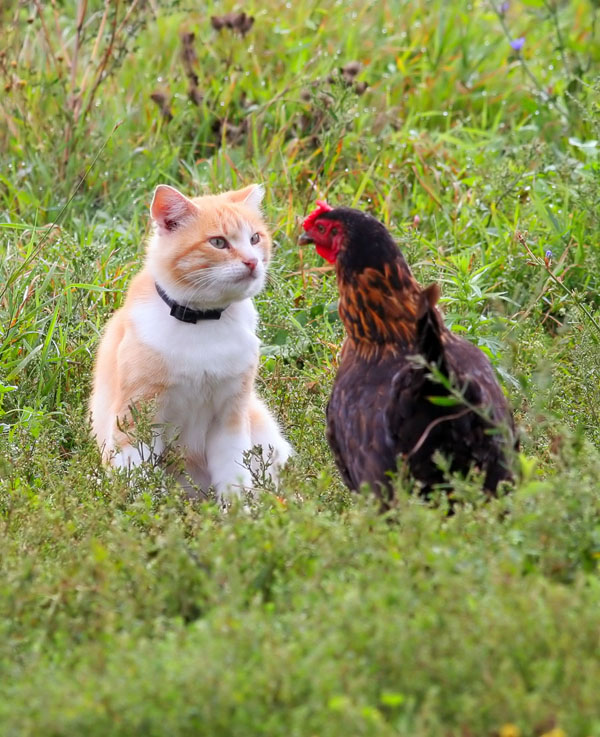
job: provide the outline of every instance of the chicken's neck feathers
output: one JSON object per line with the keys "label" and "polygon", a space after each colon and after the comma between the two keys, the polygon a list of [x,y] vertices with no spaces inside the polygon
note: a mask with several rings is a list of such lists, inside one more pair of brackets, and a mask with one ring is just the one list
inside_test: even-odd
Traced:
{"label": "chicken's neck feathers", "polygon": [[349,341],[360,354],[367,358],[377,353],[391,351],[396,353],[405,352],[416,345],[418,324],[424,293],[400,253],[398,259],[384,264],[381,269],[370,267],[358,272],[348,274],[338,269],[338,280],[340,293],[339,310]]}

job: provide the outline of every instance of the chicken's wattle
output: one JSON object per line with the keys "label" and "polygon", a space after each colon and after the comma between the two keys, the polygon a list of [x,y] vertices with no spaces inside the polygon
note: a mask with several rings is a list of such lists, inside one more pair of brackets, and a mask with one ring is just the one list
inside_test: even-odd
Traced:
{"label": "chicken's wattle", "polygon": [[330,263],[335,263],[337,256],[338,251],[325,245],[315,244],[315,247],[318,254]]}

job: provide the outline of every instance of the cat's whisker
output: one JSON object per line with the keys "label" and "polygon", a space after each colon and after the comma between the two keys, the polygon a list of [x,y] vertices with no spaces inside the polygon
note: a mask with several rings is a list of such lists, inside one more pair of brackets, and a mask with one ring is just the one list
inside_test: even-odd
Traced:
{"label": "cat's whisker", "polygon": [[271,273],[272,272],[267,272],[266,277],[266,282],[267,286],[278,289],[282,289],[283,287],[284,279],[280,275]]}
{"label": "cat's whisker", "polygon": [[201,273],[191,275],[189,280],[190,280],[192,284],[205,284],[209,282],[214,281],[215,275],[212,269],[209,273],[203,272],[199,272]]}
{"label": "cat's whisker", "polygon": [[187,285],[191,283],[194,284],[197,278],[200,277],[207,281],[212,278],[212,274],[204,273],[207,271],[213,271],[212,267],[210,267],[203,271],[196,274],[186,274],[178,279],[175,283],[176,287],[183,284]]}

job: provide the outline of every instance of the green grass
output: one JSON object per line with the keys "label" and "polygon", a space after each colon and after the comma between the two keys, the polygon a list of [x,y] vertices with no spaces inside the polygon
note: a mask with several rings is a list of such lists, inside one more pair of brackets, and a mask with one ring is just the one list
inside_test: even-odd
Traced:
{"label": "green grass", "polygon": [[[0,140],[0,734],[12,736],[263,735],[339,737],[351,735],[599,737],[600,390],[599,308],[600,238],[600,52],[596,2],[514,1],[502,16],[487,2],[271,2],[245,6],[168,2],[110,4],[89,0],[78,32],[75,3],[22,4],[15,0],[2,5]],[[277,498],[268,488],[249,509],[222,513],[214,503],[188,502],[160,469],[139,469],[129,477],[103,470],[85,419],[91,367],[100,332],[142,262],[152,187],[166,181],[193,195],[254,182],[267,184],[266,212],[277,242],[269,286],[258,298],[263,346],[260,388],[297,450]],[[312,249],[296,245],[301,218],[318,197],[368,210],[388,224],[421,282],[440,281],[447,323],[487,351],[499,372],[522,432],[519,478],[510,494],[486,505],[477,479],[454,480],[458,513],[448,519],[443,501],[428,507],[399,481],[397,507],[382,517],[368,495],[350,495],[337,476],[324,436],[324,411],[344,334],[336,312],[336,282]],[[179,38],[181,31],[194,31],[200,107],[190,103]],[[209,16],[242,9],[256,17],[247,36],[212,29]],[[149,95],[165,94],[173,119],[167,122]],[[354,81],[346,83],[340,69],[353,60],[363,64]],[[511,50],[508,37],[527,39],[520,56]]]}

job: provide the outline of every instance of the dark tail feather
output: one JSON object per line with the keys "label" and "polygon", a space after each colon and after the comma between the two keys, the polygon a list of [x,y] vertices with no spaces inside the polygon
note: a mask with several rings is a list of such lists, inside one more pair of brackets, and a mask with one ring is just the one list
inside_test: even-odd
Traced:
{"label": "dark tail feather", "polygon": [[421,299],[417,315],[417,331],[419,350],[420,354],[429,362],[436,362],[442,369],[443,347],[441,338],[444,328],[441,318],[436,308],[440,295],[440,287],[434,282],[421,292]]}

